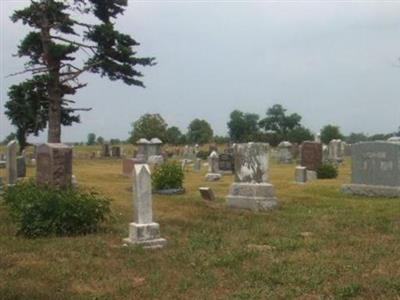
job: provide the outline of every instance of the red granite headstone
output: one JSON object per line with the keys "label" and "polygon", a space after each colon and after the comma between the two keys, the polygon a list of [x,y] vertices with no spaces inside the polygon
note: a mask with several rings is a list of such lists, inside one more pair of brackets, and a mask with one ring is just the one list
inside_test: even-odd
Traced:
{"label": "red granite headstone", "polygon": [[37,147],[37,156],[36,161],[37,165],[36,174],[37,184],[47,184],[58,187],[63,188],[71,185],[72,173],[72,147],[66,145],[61,143],[45,143],[47,144],[42,144]]}
{"label": "red granite headstone", "polygon": [[302,143],[301,150],[301,166],[305,166],[307,170],[311,170],[315,171],[321,166],[322,162],[323,155],[322,152],[322,143],[307,141]]}

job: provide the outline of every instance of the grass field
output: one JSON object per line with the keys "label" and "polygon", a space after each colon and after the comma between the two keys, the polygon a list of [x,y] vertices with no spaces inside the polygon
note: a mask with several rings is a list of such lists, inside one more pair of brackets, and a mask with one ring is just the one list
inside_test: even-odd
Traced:
{"label": "grass field", "polygon": [[[0,205],[0,299],[293,299],[400,299],[400,200],[352,197],[340,194],[340,185],[350,180],[349,162],[341,166],[339,179],[321,180],[304,185],[296,185],[293,181],[294,165],[271,165],[270,176],[280,202],[280,208],[269,213],[256,214],[225,209],[224,200],[233,177],[225,175],[220,182],[206,183],[203,179],[204,171],[200,174],[188,171],[185,180],[186,194],[178,196],[153,196],[156,221],[160,223],[162,237],[169,241],[166,249],[151,251],[123,246],[122,239],[128,236],[128,225],[133,219],[132,207],[131,179],[121,176],[121,160],[74,160],[74,172],[80,185],[94,187],[114,200],[112,205],[114,218],[103,231],[92,235],[73,237],[28,239],[14,235],[16,231],[4,206]],[[204,185],[212,186],[219,201],[211,205],[201,201],[197,188]]]}

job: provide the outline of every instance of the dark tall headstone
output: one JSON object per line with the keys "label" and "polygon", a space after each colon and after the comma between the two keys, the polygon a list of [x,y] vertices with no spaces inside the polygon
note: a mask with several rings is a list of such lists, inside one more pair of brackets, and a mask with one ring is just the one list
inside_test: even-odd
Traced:
{"label": "dark tall headstone", "polygon": [[106,143],[102,145],[102,157],[110,157],[110,145],[107,143]]}
{"label": "dark tall headstone", "polygon": [[20,178],[26,177],[26,160],[24,156],[18,156],[17,159],[17,177]]}
{"label": "dark tall headstone", "polygon": [[120,158],[121,156],[121,147],[117,146],[112,146],[111,151],[112,158],[113,157]]}
{"label": "dark tall headstone", "polygon": [[306,167],[308,171],[309,170],[315,171],[321,166],[322,162],[322,144],[317,142],[306,141],[302,143],[301,148],[301,166],[302,166]]}

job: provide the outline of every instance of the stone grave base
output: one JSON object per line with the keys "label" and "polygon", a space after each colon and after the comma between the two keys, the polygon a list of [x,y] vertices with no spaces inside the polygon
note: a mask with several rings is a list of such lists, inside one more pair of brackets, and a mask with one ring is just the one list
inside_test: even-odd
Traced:
{"label": "stone grave base", "polygon": [[354,184],[345,184],[347,185],[342,185],[342,192],[347,194],[364,196],[371,197],[384,197],[393,198],[400,197],[400,187],[385,186],[379,185],[374,185]]}
{"label": "stone grave base", "polygon": [[316,171],[311,170],[307,170],[306,173],[306,179],[307,183],[309,181],[313,181],[317,180],[317,175]]}
{"label": "stone grave base", "polygon": [[225,175],[232,175],[233,173],[233,171],[225,170],[220,170],[220,172],[219,170],[220,174]]}
{"label": "stone grave base", "polygon": [[275,195],[274,188],[272,184],[266,183],[233,183],[230,188],[230,192],[227,198],[227,206],[230,208],[246,209],[257,212],[260,211],[266,211],[274,208],[278,206],[278,201]]}
{"label": "stone grave base", "polygon": [[205,180],[208,181],[217,181],[221,179],[222,175],[218,173],[207,173],[205,176]]}
{"label": "stone grave base", "polygon": [[152,249],[161,248],[165,246],[167,242],[166,240],[160,237],[159,223],[152,222],[154,223],[144,224],[130,223],[129,228],[129,237],[123,240],[128,243],[135,245],[139,245],[146,249]]}

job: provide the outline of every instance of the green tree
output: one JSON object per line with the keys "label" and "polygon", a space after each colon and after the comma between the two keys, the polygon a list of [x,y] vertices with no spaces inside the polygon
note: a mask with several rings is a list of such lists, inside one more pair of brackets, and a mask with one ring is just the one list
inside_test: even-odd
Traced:
{"label": "green tree", "polygon": [[11,133],[5,137],[5,138],[1,143],[1,144],[6,145],[11,141],[16,139],[16,134],[12,132],[13,133]]}
{"label": "green tree", "polygon": [[87,145],[94,145],[96,142],[96,134],[92,133],[89,133],[87,139]]}
{"label": "green tree", "polygon": [[352,144],[360,142],[366,141],[368,140],[368,136],[363,133],[352,133],[347,137],[346,138],[346,142]]}
{"label": "green tree", "polygon": [[308,129],[302,126],[299,126],[289,131],[288,136],[288,141],[290,141],[292,143],[296,143],[300,144],[304,141],[310,141],[314,140],[314,137],[311,131]]}
{"label": "green tree", "polygon": [[256,114],[248,113],[244,113],[238,110],[234,110],[230,115],[230,119],[226,126],[228,126],[230,139],[234,142],[245,142],[254,141],[259,133],[259,128],[258,124],[259,120],[259,116]]}
{"label": "green tree", "polygon": [[210,125],[207,121],[198,119],[195,119],[189,124],[187,136],[189,142],[195,144],[203,144],[207,143],[211,141],[213,137],[213,131]]}
{"label": "green tree", "polygon": [[105,141],[103,137],[99,136],[98,138],[97,136],[96,142],[97,144],[102,145],[106,142]]}
{"label": "green tree", "polygon": [[332,140],[335,139],[342,139],[345,137],[341,134],[340,129],[338,126],[331,125],[327,125],[323,127],[321,131],[321,139],[322,143],[327,144]]}
{"label": "green tree", "polygon": [[141,138],[151,139],[152,138],[158,138],[165,142],[166,133],[167,129],[167,124],[162,117],[158,114],[149,114],[147,113],[139,118],[139,119],[132,124],[133,129],[130,134],[131,135],[130,142],[135,143]]}
{"label": "green tree", "polygon": [[[92,0],[59,1],[53,0],[31,0],[30,5],[23,9],[15,11],[11,18],[14,23],[20,21],[32,29],[21,42],[18,48],[18,57],[28,57],[28,62],[25,69],[22,73],[42,74],[47,76],[46,93],[48,97],[48,142],[56,143],[61,142],[62,108],[64,95],[74,95],[78,89],[85,87],[86,83],[79,82],[78,78],[85,72],[97,73],[112,80],[120,80],[129,85],[144,86],[140,79],[142,75],[135,67],[154,65],[154,58],[137,58],[133,47],[140,45],[130,36],[119,32],[115,27],[115,19],[124,12],[127,5],[127,0],[106,1]],[[76,64],[78,53],[83,51],[88,55],[81,65]],[[81,22],[72,16],[80,16],[85,19],[96,19],[98,23],[90,24]]]}
{"label": "green tree", "polygon": [[182,139],[182,133],[179,129],[179,128],[175,126],[171,126],[173,127],[169,127],[166,131],[165,138],[165,143],[176,145],[180,144],[180,143]]}
{"label": "green tree", "polygon": [[121,144],[121,140],[117,138],[114,138],[110,139],[110,144],[113,145],[117,145]]}
{"label": "green tree", "polygon": [[301,126],[300,122],[302,117],[296,113],[288,115],[286,113],[287,110],[280,104],[276,104],[267,110],[266,117],[259,122],[260,127],[264,129],[268,135],[275,135],[274,140],[279,141],[288,140],[289,132]]}
{"label": "green tree", "polygon": [[[19,84],[13,85],[9,88],[8,95],[9,99],[5,104],[5,113],[13,125],[17,127],[16,136],[21,152],[29,145],[27,139],[30,134],[37,136],[40,132],[44,130],[48,121],[48,100],[49,98],[47,92],[48,76],[43,75],[41,76],[34,76],[33,79],[26,80]],[[61,124],[65,126],[70,126],[75,122],[79,122],[80,120],[78,115],[74,115],[74,112],[78,110],[88,110],[86,109],[75,109],[67,107],[68,100],[62,99],[61,112]]]}

